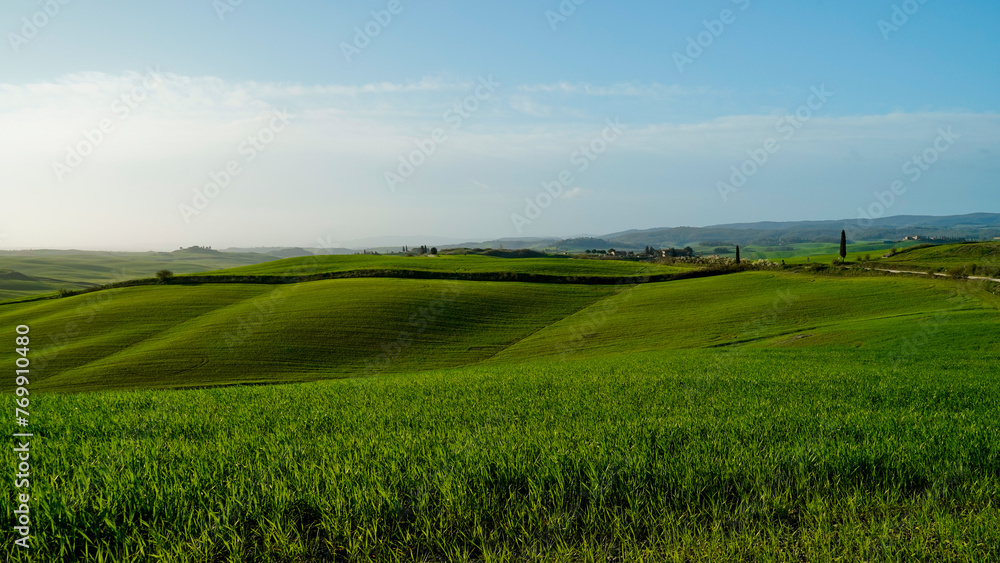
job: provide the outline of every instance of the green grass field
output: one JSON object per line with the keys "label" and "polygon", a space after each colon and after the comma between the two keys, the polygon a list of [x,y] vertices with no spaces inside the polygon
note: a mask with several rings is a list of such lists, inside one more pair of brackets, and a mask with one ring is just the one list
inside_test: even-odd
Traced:
{"label": "green grass field", "polygon": [[[797,243],[790,245],[795,250],[772,250],[768,247],[752,245],[741,248],[741,254],[743,258],[754,260],[764,258],[777,262],[785,260],[787,264],[799,264],[808,262],[817,262],[829,264],[834,258],[839,258],[839,242],[835,241],[828,243]],[[921,243],[912,241],[888,243],[880,241],[859,241],[848,244],[848,259],[853,260],[859,255],[863,256],[869,254],[874,258],[880,257],[894,247],[901,249]],[[704,249],[704,253],[711,253],[708,249]]]}
{"label": "green grass field", "polygon": [[983,350],[1000,351],[1000,335],[976,332],[975,326],[988,326],[997,320],[998,297],[971,284],[961,286],[947,280],[919,280],[907,277],[828,277],[778,272],[747,272],[735,275],[638,286],[618,296],[592,306],[551,325],[498,354],[495,361],[512,362],[520,358],[561,357],[598,357],[620,353],[636,353],[669,349],[722,347],[739,344],[754,347],[804,347],[880,349],[891,350],[923,323],[934,323],[936,341],[940,346],[972,353]]}
{"label": "green grass field", "polygon": [[[49,390],[82,390],[301,381],[359,375],[367,369],[399,371],[470,364],[488,358],[514,342],[610,294],[614,286],[594,286],[373,279],[346,279],[277,286],[220,284],[197,286],[154,286],[105,291],[75,297],[0,307],[0,326],[32,320],[32,329],[41,339],[35,353],[42,364],[36,386]],[[13,362],[12,349],[3,351],[0,360]]]}
{"label": "green grass field", "polygon": [[[884,275],[839,276],[777,270],[636,285],[590,285],[395,279],[342,279],[283,285],[221,284],[143,286],[0,307],[0,326],[11,338],[0,362],[15,363],[14,326],[31,325],[32,515],[36,561],[651,561],[988,561],[1000,558],[1000,475],[999,297],[987,282]],[[643,264],[542,259],[537,270],[564,273],[564,264],[620,268],[615,275],[632,275]],[[246,274],[286,275],[296,269],[295,259],[248,267]],[[500,259],[459,256],[451,265],[480,273]],[[1,550],[9,561],[27,561],[8,526]],[[9,515],[16,508],[10,479],[3,506]],[[392,258],[444,267],[443,259]],[[16,466],[12,447],[4,452],[7,468]],[[363,265],[383,257],[347,257]]]}
{"label": "green grass field", "polygon": [[257,265],[226,269],[208,273],[212,275],[244,276],[249,275],[293,276],[356,270],[383,270],[467,273],[526,273],[565,276],[595,276],[616,277],[679,273],[689,268],[640,262],[562,258],[505,258],[475,255],[442,256],[413,256],[349,255],[345,256],[322,256],[284,259]]}
{"label": "green grass field", "polygon": [[[1000,557],[998,517],[1000,450],[1000,395],[995,380],[996,354],[979,357],[937,351],[898,373],[886,367],[884,350],[756,350],[722,364],[714,350],[670,351],[582,361],[494,366],[283,386],[181,391],[39,395],[33,404],[38,418],[33,512],[38,543],[35,561],[729,561],[990,561]],[[7,527],[3,549],[11,561],[27,560],[11,547],[15,532]],[[13,511],[10,495],[3,495],[4,511]],[[6,448],[6,467],[14,466],[13,452]]]}
{"label": "green grass field", "polygon": [[960,244],[938,245],[928,247],[908,249],[893,256],[879,261],[884,265],[902,269],[912,269],[926,271],[945,271],[954,267],[973,264],[984,265],[1000,273],[1000,242],[984,242],[973,244]]}
{"label": "green grass field", "polygon": [[203,272],[231,267],[249,265],[275,260],[274,256],[252,253],[223,253],[208,251],[182,250],[171,252],[102,252],[47,250],[11,251],[0,252],[0,301],[47,293],[54,293],[61,289],[74,290],[131,279],[152,277],[159,270],[168,269],[178,274]]}
{"label": "green grass field", "polygon": [[0,270],[0,301],[13,300],[40,294],[55,293],[62,289],[71,290],[83,290],[96,286],[91,282],[67,281],[58,279],[32,276],[13,270]]}
{"label": "green grass field", "polygon": [[[818,243],[795,244],[796,250],[791,252],[767,252],[751,247],[746,256],[751,259],[765,257],[776,262],[783,260],[788,264],[820,263],[829,264],[835,259],[840,261],[839,250],[839,243],[822,244]],[[868,255],[873,260],[879,259],[892,248],[902,249],[921,244],[914,241],[887,243],[879,242],[860,242],[848,244],[847,260],[853,262]]]}
{"label": "green grass field", "polygon": [[[486,361],[501,364],[548,357],[594,357],[670,349],[716,347],[725,345],[879,347],[901,339],[915,324],[945,313],[950,320],[936,337],[957,333],[946,345],[952,350],[995,350],[998,337],[991,332],[964,330],[990,321],[996,296],[982,291],[982,299],[957,299],[955,281],[874,277],[839,278],[780,272],[746,272],[726,276],[630,286],[538,284],[434,280],[372,279],[330,280],[289,285],[219,284],[125,288],[38,302],[6,305],[0,308],[0,326],[15,326],[30,318],[33,330],[42,340],[35,347],[38,389],[62,391],[178,387],[248,383],[291,382],[385,372],[403,372],[461,366]],[[747,322],[774,316],[750,337]],[[0,362],[14,362],[14,349],[0,351]]]}

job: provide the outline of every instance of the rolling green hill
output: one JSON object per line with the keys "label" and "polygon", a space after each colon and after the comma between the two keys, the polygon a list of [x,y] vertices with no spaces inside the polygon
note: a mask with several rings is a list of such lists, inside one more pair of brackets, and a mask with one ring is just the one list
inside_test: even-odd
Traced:
{"label": "rolling green hill", "polygon": [[[61,289],[75,290],[125,280],[151,277],[160,269],[168,269],[178,274],[203,272],[231,267],[255,264],[276,260],[276,257],[258,253],[228,253],[205,249],[194,248],[168,252],[106,252],[59,250],[0,251],[0,301],[35,295],[55,292]],[[12,271],[25,277],[19,280],[3,277],[4,271]]]}
{"label": "rolling green hill", "polygon": [[[878,277],[844,278],[777,272],[746,272],[718,277],[629,286],[601,286],[388,279],[342,279],[275,286],[259,284],[219,284],[125,288],[48,301],[4,305],[0,310],[0,327],[29,323],[40,342],[34,347],[38,388],[59,391],[286,382],[454,367],[482,362],[507,363],[545,358],[594,357],[683,348],[710,348],[742,344],[771,347],[812,346],[893,350],[925,322],[934,328],[927,344],[962,351],[997,351],[997,331],[969,330],[996,322],[996,297],[986,291],[955,297],[956,281]],[[13,361],[13,350],[1,350],[0,361]]]}
{"label": "rolling green hill", "polygon": [[[766,258],[776,262],[783,260],[788,264],[799,264],[809,262],[829,263],[835,258],[839,259],[839,241],[827,243],[800,243],[791,245],[795,250],[776,251],[764,246],[751,246],[741,249],[742,256],[748,259]],[[877,258],[888,252],[893,247],[901,249],[920,244],[916,242],[900,242],[896,243],[874,242],[857,242],[848,244],[848,261],[853,261],[859,256],[869,255],[873,259]]]}
{"label": "rolling green hill", "polygon": [[177,273],[194,273],[241,265],[255,264],[277,259],[272,256],[249,253],[245,254],[223,253],[207,250],[182,250],[171,252],[152,252],[140,253],[45,250],[0,252],[0,269],[7,269],[23,276],[21,280],[9,279],[0,274],[0,301],[56,292],[61,289],[76,290],[130,279],[151,277],[157,270],[168,269]]}
{"label": "rolling green hill", "polygon": [[943,271],[958,266],[973,265],[984,266],[1000,275],[1000,242],[983,242],[979,243],[945,244],[939,245],[913,247],[899,251],[891,257],[880,260],[880,264],[905,269],[916,269],[926,271]]}
{"label": "rolling green hill", "polygon": [[94,283],[80,281],[72,282],[51,278],[32,276],[13,270],[0,270],[0,301],[45,293],[55,293],[61,289],[74,290],[80,290],[95,287]]}
{"label": "rolling green hill", "polygon": [[895,352],[906,338],[918,334],[925,323],[934,334],[924,346],[955,350],[1000,352],[1000,334],[975,330],[977,326],[994,326],[1000,319],[997,310],[1000,298],[971,284],[960,285],[947,280],[918,280],[902,277],[829,277],[777,272],[747,272],[735,275],[638,286],[611,299],[599,302],[535,333],[497,355],[492,362],[511,362],[526,358],[563,357],[593,357],[669,349],[727,347],[738,344],[756,347],[791,347],[860,348]]}
{"label": "rolling green hill", "polygon": [[[556,286],[537,284],[395,280],[390,279],[350,279],[278,286],[217,284],[190,287],[156,286],[120,289],[43,302],[8,305],[0,309],[0,327],[28,323],[37,339],[34,351],[38,389],[87,390],[112,388],[177,387],[241,383],[302,381],[386,371],[400,371],[463,365],[483,360],[530,334],[612,293],[613,286]],[[14,362],[6,349],[0,357]]]}
{"label": "rolling green hill", "polygon": [[138,277],[148,277],[160,269],[167,268],[177,273],[193,273],[274,261],[276,257],[258,253],[228,253],[205,249],[184,249],[171,252],[106,252],[59,250],[0,251],[0,268],[13,270],[32,276],[81,281],[99,284]]}
{"label": "rolling green hill", "polygon": [[630,262],[615,260],[598,260],[563,258],[507,258],[477,255],[405,256],[350,255],[346,256],[319,256],[279,260],[262,264],[208,272],[202,275],[236,276],[262,275],[283,276],[305,275],[356,270],[383,270],[467,273],[522,273],[564,276],[604,276],[609,277],[669,274],[685,271],[684,268],[640,262]]}

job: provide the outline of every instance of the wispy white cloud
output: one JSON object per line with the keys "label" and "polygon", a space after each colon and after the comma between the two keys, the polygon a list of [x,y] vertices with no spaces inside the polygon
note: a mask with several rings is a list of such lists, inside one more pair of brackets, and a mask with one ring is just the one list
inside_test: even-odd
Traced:
{"label": "wispy white cloud", "polygon": [[548,117],[552,115],[552,108],[538,102],[530,97],[521,95],[515,95],[510,97],[509,105],[514,110],[524,115],[535,117]]}
{"label": "wispy white cloud", "polygon": [[685,89],[678,85],[619,83],[606,86],[593,85],[586,83],[557,82],[544,84],[523,85],[518,88],[521,92],[537,93],[581,95],[603,97],[670,97],[705,93],[708,89]]}
{"label": "wispy white cloud", "polygon": [[252,82],[249,89],[263,96],[270,95],[295,96],[355,96],[377,94],[398,94],[420,92],[436,92],[461,91],[474,87],[475,83],[468,81],[451,81],[438,78],[425,77],[419,81],[403,83],[383,82],[358,85],[322,85],[306,86],[294,84],[277,84]]}
{"label": "wispy white cloud", "polygon": [[[603,130],[606,105],[595,97],[649,95],[649,91],[675,92],[674,86],[510,85],[454,131],[441,117],[445,109],[476,86],[473,81],[430,78],[411,83],[349,86],[244,82],[169,74],[123,121],[112,110],[112,103],[142,83],[143,72],[118,75],[82,72],[48,82],[23,85],[0,84],[0,196],[19,205],[0,207],[0,227],[10,246],[98,245],[122,232],[138,233],[135,246],[172,248],[182,244],[305,244],[309,240],[282,238],[298,229],[338,227],[346,237],[395,232],[405,223],[412,232],[437,232],[442,224],[451,232],[509,236],[509,214],[566,168],[574,172],[574,185],[561,197],[576,200],[562,209],[555,205],[534,234],[595,230],[586,217],[639,217],[628,226],[640,226],[642,213],[650,213],[654,224],[668,225],[674,217],[647,203],[662,198],[704,215],[679,214],[675,221],[703,224],[741,218],[718,216],[715,182],[769,137],[781,138],[775,128],[781,114],[721,116],[692,123],[666,123],[648,116],[622,120],[628,130],[585,172],[578,172],[571,156]],[[1000,115],[962,113],[897,113],[865,116],[817,116],[810,120],[740,195],[748,202],[797,197],[799,185],[818,186],[809,197],[820,200],[844,186],[859,192],[858,205],[866,204],[873,190],[897,175],[905,159],[928,146],[939,127],[952,127],[962,138],[920,189],[933,190],[935,177],[958,186],[965,170],[993,170],[1000,147]],[[203,217],[189,226],[180,221],[176,207],[236,155],[240,144],[269,124],[270,108],[287,106],[296,119],[245,171]],[[437,127],[448,135],[412,178],[393,195],[387,191],[383,176]],[[103,119],[114,119],[114,128],[84,163],[60,184],[51,167]],[[546,98],[549,92],[580,93],[596,103],[579,106]],[[851,205],[825,216],[853,213]],[[633,202],[626,210],[614,211],[621,201]]]}

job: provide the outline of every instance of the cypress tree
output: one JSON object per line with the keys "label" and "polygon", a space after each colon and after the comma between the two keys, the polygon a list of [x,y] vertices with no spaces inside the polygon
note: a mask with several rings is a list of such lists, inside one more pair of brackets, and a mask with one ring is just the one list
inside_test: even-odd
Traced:
{"label": "cypress tree", "polygon": [[740,263],[740,248],[737,244],[736,249],[736,256],[735,261],[736,259],[736,264],[739,265]]}
{"label": "cypress tree", "polygon": [[839,251],[842,262],[846,259],[847,252],[846,231],[842,229],[840,244],[840,251]]}

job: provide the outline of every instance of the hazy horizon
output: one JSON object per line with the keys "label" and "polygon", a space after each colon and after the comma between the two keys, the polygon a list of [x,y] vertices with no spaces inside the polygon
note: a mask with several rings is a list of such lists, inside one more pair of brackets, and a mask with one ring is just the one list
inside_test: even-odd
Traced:
{"label": "hazy horizon", "polygon": [[[404,245],[414,247],[423,244],[430,246],[448,246],[466,243],[480,243],[494,241],[525,241],[537,239],[557,239],[564,240],[589,237],[598,238],[629,231],[640,231],[675,228],[712,228],[735,224],[822,222],[842,223],[848,231],[859,226],[857,219],[838,218],[834,219],[817,218],[786,221],[776,221],[766,220],[724,224],[698,225],[664,225],[652,227],[641,227],[612,232],[561,234],[516,237],[474,237],[470,238],[439,236],[407,235],[382,235],[355,239],[337,240],[321,236],[311,241],[286,244],[241,244],[224,246],[207,243],[169,247],[146,247],[130,245],[98,247],[46,247],[0,248],[0,251],[41,251],[144,252],[169,252],[194,246],[209,247],[215,250],[225,251],[229,249],[264,248],[350,249],[360,251],[367,249],[389,248]],[[887,215],[882,219],[892,219],[911,215]],[[928,215],[927,217],[946,217],[941,215]],[[973,212],[956,216],[969,215],[982,212]],[[831,236],[831,241],[835,236],[835,231]]]}

